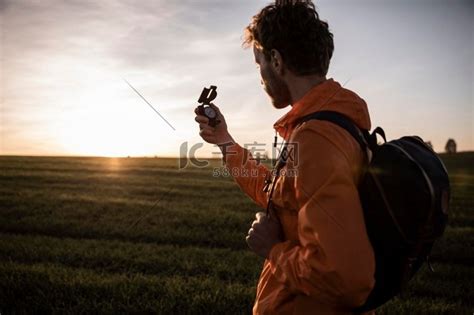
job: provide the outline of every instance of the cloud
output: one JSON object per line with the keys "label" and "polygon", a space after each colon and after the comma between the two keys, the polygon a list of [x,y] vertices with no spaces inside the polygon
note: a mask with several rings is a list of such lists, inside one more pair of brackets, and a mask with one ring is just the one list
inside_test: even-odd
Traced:
{"label": "cloud", "polygon": [[[29,147],[54,152],[60,150],[53,137],[75,116],[67,113],[79,113],[86,118],[119,107],[126,111],[123,116],[133,116],[140,105],[132,107],[126,105],[141,102],[121,80],[125,77],[182,130],[182,138],[195,136],[192,108],[202,88],[211,84],[217,85],[219,94],[217,102],[228,116],[229,124],[237,137],[249,142],[272,138],[271,124],[284,112],[273,110],[260,86],[260,80],[254,65],[252,52],[241,48],[241,34],[253,15],[269,1],[234,1],[134,1],[130,0],[102,1],[35,1],[0,1],[0,16],[2,31],[2,78],[1,123],[2,151],[23,152]],[[456,1],[445,6],[441,1],[429,6],[425,1],[380,2],[368,1],[352,5],[350,1],[323,1],[317,2],[322,18],[327,19],[335,35],[336,49],[330,73],[342,82],[352,76],[349,86],[368,100],[372,113],[396,133],[403,130],[395,119],[402,112],[409,113],[416,104],[416,113],[429,112],[432,119],[421,126],[410,122],[424,134],[435,134],[441,122],[451,131],[461,147],[472,148],[472,122],[472,95],[469,84],[472,79],[472,53],[472,1]],[[443,117],[450,117],[463,123],[445,122]],[[408,121],[414,122],[417,118],[406,114]]]}
{"label": "cloud", "polygon": [[[1,12],[3,43],[2,75],[9,78],[2,85],[2,151],[15,147],[13,140],[39,142],[53,150],[55,145],[47,133],[41,142],[37,135],[44,134],[46,125],[54,132],[64,119],[65,112],[76,112],[81,99],[94,99],[88,96],[102,93],[93,85],[100,84],[104,90],[111,86],[125,94],[127,87],[119,85],[118,80],[125,77],[133,83],[178,123],[189,125],[195,100],[202,87],[213,83],[232,91],[246,90],[250,83],[245,68],[253,70],[251,58],[248,51],[244,52],[240,46],[241,31],[249,19],[249,6],[242,6],[240,2],[223,3],[219,1],[146,1],[138,4],[134,1],[108,1],[104,2],[88,1],[2,1]],[[128,98],[135,101],[134,96],[129,94]],[[231,10],[234,14],[229,19]],[[82,107],[89,108],[86,103]]]}

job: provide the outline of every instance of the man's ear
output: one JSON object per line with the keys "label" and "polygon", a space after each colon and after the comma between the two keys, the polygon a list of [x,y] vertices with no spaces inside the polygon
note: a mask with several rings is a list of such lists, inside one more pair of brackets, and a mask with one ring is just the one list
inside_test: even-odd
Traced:
{"label": "man's ear", "polygon": [[271,65],[276,73],[283,75],[284,73],[284,66],[283,59],[281,55],[276,49],[272,49],[270,53],[271,60],[270,61]]}

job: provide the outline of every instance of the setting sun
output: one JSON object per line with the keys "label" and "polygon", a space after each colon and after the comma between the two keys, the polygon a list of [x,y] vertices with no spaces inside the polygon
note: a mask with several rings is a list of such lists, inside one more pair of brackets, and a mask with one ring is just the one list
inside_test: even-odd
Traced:
{"label": "setting sun", "polygon": [[[90,68],[81,72],[82,78],[88,78],[77,84],[73,93],[60,94],[60,102],[70,109],[56,116],[57,121],[53,124],[57,127],[56,134],[58,143],[68,155],[83,155],[116,157],[121,156],[141,156],[154,154],[157,150],[158,138],[155,132],[165,127],[143,101],[128,87],[118,75],[114,76],[101,71]],[[74,78],[64,78],[68,81]]]}

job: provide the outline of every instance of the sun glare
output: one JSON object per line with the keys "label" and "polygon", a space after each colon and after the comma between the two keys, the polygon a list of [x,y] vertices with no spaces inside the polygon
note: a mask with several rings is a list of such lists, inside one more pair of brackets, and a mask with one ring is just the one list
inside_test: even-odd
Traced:
{"label": "sun glare", "polygon": [[154,135],[160,126],[156,123],[156,119],[141,99],[137,98],[129,88],[118,77],[108,83],[96,79],[89,82],[76,91],[76,95],[67,99],[73,110],[62,114],[61,120],[61,127],[58,135],[60,144],[69,154],[76,155],[103,156],[109,157],[130,156],[139,156],[152,155],[158,151],[158,140]]}

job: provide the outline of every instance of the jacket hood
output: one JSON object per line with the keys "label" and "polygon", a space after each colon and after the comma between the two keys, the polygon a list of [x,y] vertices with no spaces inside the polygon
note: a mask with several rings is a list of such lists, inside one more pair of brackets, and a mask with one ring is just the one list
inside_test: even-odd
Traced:
{"label": "jacket hood", "polygon": [[366,102],[355,93],[343,87],[337,82],[332,79],[328,79],[310,89],[301,99],[294,103],[290,111],[275,122],[274,127],[281,137],[288,140],[294,128],[298,119],[304,116],[318,111],[327,110],[334,111],[342,114],[351,119],[359,128],[363,129],[370,130],[371,124],[368,110]]}

